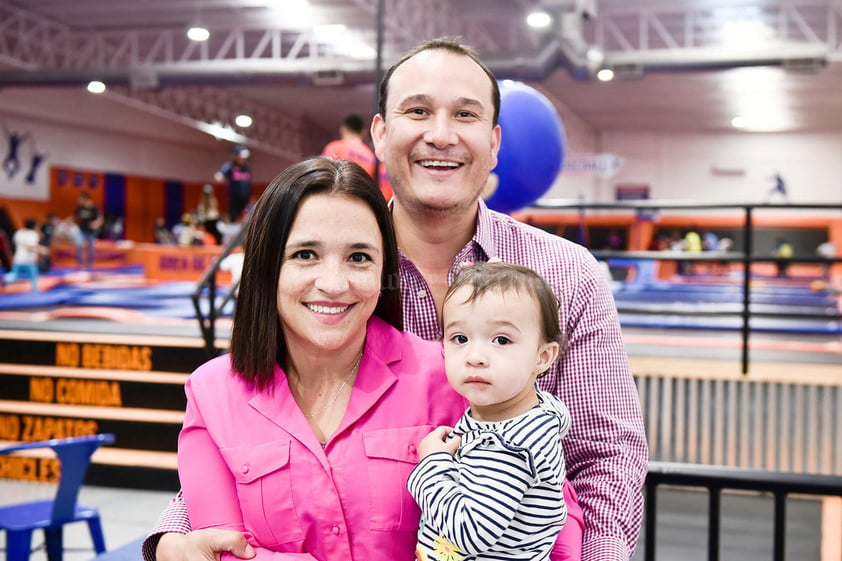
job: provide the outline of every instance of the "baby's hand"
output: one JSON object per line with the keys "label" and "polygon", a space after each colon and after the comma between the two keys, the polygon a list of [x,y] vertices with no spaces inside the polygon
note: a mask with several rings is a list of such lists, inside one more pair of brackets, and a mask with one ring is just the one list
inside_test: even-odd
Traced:
{"label": "baby's hand", "polygon": [[455,435],[450,438],[452,431],[452,427],[440,426],[435,429],[421,440],[419,444],[419,457],[422,459],[431,454],[437,452],[446,452],[453,455],[461,442],[461,436]]}

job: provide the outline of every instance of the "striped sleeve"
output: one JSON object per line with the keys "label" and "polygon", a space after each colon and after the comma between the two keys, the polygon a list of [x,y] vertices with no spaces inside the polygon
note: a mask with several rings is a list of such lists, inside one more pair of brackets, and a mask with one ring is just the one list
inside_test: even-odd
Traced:
{"label": "striped sleeve", "polygon": [[462,455],[460,477],[454,477],[457,471],[456,461],[447,453],[432,454],[420,462],[410,476],[408,483],[409,490],[432,525],[437,528],[466,554],[476,554],[489,550],[509,527],[520,506],[521,498],[534,481],[535,473],[530,455],[526,450],[508,447],[492,436],[485,436],[482,446],[476,446],[466,455]]}

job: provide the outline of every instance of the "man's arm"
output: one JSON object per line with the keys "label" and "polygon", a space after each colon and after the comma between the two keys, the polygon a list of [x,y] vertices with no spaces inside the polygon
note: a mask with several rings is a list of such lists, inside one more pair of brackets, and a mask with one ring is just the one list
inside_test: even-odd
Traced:
{"label": "man's arm", "polygon": [[152,534],[144,542],[142,551],[144,560],[175,561],[219,561],[223,552],[227,552],[241,559],[249,559],[255,557],[255,551],[247,542],[244,535],[239,532],[225,530],[205,529],[191,532],[186,534],[176,533]]}
{"label": "man's arm", "polygon": [[554,366],[542,386],[559,395],[572,412],[571,430],[563,441],[569,478],[578,495],[585,522],[582,553],[583,561],[629,560],[632,555],[639,535],[644,506],[642,488],[648,466],[648,450],[639,399],[623,344],[617,310],[610,288],[595,259],[588,254],[579,265],[578,281],[573,285],[561,283],[567,289],[559,294],[564,310],[562,316],[564,328],[569,338],[567,351]]}
{"label": "man's arm", "polygon": [[220,184],[226,180],[232,166],[232,163],[229,161],[223,164],[214,174],[214,180]]}
{"label": "man's arm", "polygon": [[218,560],[222,552],[227,551],[242,559],[248,559],[254,556],[254,550],[247,542],[243,533],[232,531],[209,529],[192,532],[182,493],[180,490],[159,517],[156,525],[144,541],[142,547],[143,561],[207,561]]}

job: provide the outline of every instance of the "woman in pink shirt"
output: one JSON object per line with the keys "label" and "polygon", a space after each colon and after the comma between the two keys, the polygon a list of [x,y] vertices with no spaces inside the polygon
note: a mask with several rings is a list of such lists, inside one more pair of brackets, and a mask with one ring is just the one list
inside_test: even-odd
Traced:
{"label": "woman in pink shirt", "polygon": [[447,385],[440,345],[402,332],[397,246],[388,208],[368,175],[353,163],[314,157],[287,169],[272,182],[253,209],[244,240],[244,262],[229,354],[214,359],[199,367],[186,382],[188,405],[179,441],[178,468],[191,525],[194,529],[213,528],[244,532],[258,559],[340,561],[359,559],[413,559],[420,512],[406,488],[407,477],[418,460],[417,443],[436,426],[453,423],[467,403]]}

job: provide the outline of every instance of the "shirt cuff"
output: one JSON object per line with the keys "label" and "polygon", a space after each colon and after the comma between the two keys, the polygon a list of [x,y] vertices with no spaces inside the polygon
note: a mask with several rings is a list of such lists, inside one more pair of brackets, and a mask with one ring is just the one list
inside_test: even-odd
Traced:
{"label": "shirt cuff", "polygon": [[150,534],[144,541],[141,548],[143,560],[146,561],[156,561],[156,553],[157,547],[163,533],[157,533],[153,534]]}
{"label": "shirt cuff", "polygon": [[629,561],[631,554],[626,543],[622,540],[610,537],[597,537],[592,539],[584,539],[582,546],[582,561]]}

